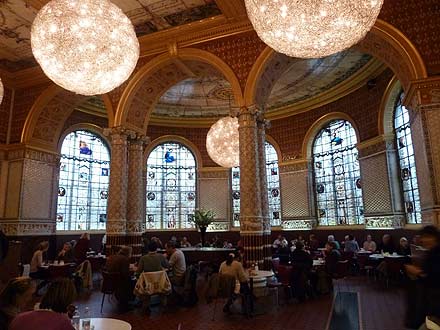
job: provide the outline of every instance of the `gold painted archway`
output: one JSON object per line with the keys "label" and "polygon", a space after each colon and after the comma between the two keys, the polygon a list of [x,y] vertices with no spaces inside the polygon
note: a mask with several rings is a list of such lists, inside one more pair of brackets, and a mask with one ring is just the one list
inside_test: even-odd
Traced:
{"label": "gold painted archway", "polygon": [[156,104],[161,96],[170,88],[177,83],[195,75],[186,65],[184,61],[196,61],[210,66],[219,72],[231,85],[235,105],[239,106],[243,105],[243,100],[242,91],[238,79],[230,67],[218,57],[211,53],[200,49],[190,48],[184,48],[178,50],[177,54],[163,54],[156,57],[143,66],[131,79],[129,83],[123,92],[116,111],[115,121],[114,126],[123,126],[143,134],[146,132],[150,116],[153,111]]}
{"label": "gold painted archway", "polygon": [[[426,68],[421,56],[412,42],[399,30],[387,22],[378,19],[372,29],[362,41],[354,47],[377,58],[390,67],[401,82],[404,90],[408,89],[410,81],[427,78],[427,73]],[[288,66],[288,58],[267,47],[258,57],[249,74],[247,80],[244,93],[244,101],[247,107],[256,104],[260,107],[264,107],[265,98],[263,94],[267,97],[278,79],[283,72],[283,68]],[[265,79],[266,86],[261,86],[263,73],[272,62],[278,66],[273,73],[274,77],[269,77]]]}
{"label": "gold painted archway", "polygon": [[[68,118],[77,106],[86,101],[89,97],[80,95],[67,91],[56,85],[53,84],[43,91],[31,107],[25,122],[21,137],[21,142],[48,151],[57,152],[60,138],[62,134],[65,123]],[[108,95],[101,95],[105,104],[107,112],[109,125],[112,125],[114,121],[113,109]]]}

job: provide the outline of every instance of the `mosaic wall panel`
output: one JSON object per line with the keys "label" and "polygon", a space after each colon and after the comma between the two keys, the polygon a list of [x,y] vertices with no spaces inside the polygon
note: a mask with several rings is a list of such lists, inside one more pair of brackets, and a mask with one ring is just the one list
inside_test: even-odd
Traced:
{"label": "mosaic wall panel", "polygon": [[24,164],[23,175],[22,211],[21,219],[49,219],[51,216],[51,212],[53,197],[52,184],[54,168],[47,164],[40,162],[29,160],[25,160]]}
{"label": "mosaic wall panel", "polygon": [[292,217],[302,217],[309,216],[308,180],[307,171],[303,171],[284,173],[281,171],[280,177],[281,185],[281,195],[282,215],[282,219]]}
{"label": "mosaic wall panel", "polygon": [[317,222],[313,219],[293,219],[291,220],[283,220],[281,225],[282,229],[286,231],[291,230],[309,230],[313,229]]}
{"label": "mosaic wall panel", "polygon": [[364,209],[365,213],[369,213],[392,212],[392,208],[388,174],[387,165],[386,153],[384,152],[377,155],[366,158],[360,159],[361,174],[362,180],[362,185],[364,204]]}
{"label": "mosaic wall panel", "polygon": [[228,221],[230,205],[229,204],[229,185],[228,178],[221,178],[217,179],[207,178],[201,178],[199,181],[199,187],[200,191],[199,196],[199,207],[208,210],[212,210],[215,212],[216,216],[215,215],[216,220],[221,220]]}
{"label": "mosaic wall panel", "polygon": [[19,214],[20,201],[20,197],[22,178],[23,162],[19,161],[15,162],[9,162],[8,183],[8,193],[6,199],[5,218],[18,218]]}

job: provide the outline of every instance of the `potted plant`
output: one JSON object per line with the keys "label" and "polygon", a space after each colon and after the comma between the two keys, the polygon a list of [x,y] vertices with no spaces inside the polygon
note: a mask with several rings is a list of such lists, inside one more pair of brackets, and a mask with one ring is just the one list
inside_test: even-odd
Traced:
{"label": "potted plant", "polygon": [[202,247],[205,246],[205,236],[207,228],[213,221],[215,216],[215,213],[211,210],[196,209],[194,213],[194,216],[192,220],[198,229],[200,230],[201,236]]}

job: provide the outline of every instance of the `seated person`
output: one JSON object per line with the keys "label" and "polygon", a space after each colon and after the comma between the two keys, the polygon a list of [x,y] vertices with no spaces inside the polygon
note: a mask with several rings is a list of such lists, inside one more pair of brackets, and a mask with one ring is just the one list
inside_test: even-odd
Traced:
{"label": "seated person", "polygon": [[366,251],[375,252],[377,249],[376,243],[372,240],[372,236],[371,235],[367,235],[366,240],[363,244],[363,249]]}
{"label": "seated person", "polygon": [[297,241],[295,245],[295,249],[291,254],[291,260],[293,264],[302,266],[304,269],[309,270],[312,268],[313,264],[313,260],[310,254],[304,249],[304,245],[301,241]]}
{"label": "seated person", "polygon": [[287,247],[288,245],[288,243],[284,236],[280,235],[279,234],[277,238],[273,243],[273,248],[277,250],[281,248]]}
{"label": "seated person", "polygon": [[307,285],[311,269],[313,265],[313,261],[311,256],[308,252],[304,250],[304,245],[301,241],[297,241],[295,245],[295,250],[291,254],[291,258],[292,264],[296,269],[292,275],[293,289],[297,298],[304,300],[306,296]]}
{"label": "seated person", "polygon": [[163,245],[161,240],[160,239],[160,238],[153,236],[151,239],[151,241],[157,242],[156,243],[158,247],[158,249],[163,249]]}
{"label": "seated person", "polygon": [[395,252],[395,249],[394,244],[392,240],[392,238],[390,234],[384,234],[382,238],[382,242],[379,244],[378,249],[381,253],[387,253],[391,254]]}
{"label": "seated person", "polygon": [[138,265],[137,272],[135,272],[139,275],[143,272],[154,272],[163,270],[168,268],[169,264],[164,255],[160,253],[157,253],[157,246],[156,242],[152,241],[148,245],[148,253],[140,258]]}
{"label": "seated person", "polygon": [[344,246],[344,252],[353,253],[357,253],[355,252],[359,251],[359,246],[357,242],[352,235],[347,235]]}
{"label": "seated person", "polygon": [[334,274],[337,274],[337,268],[338,262],[341,258],[341,255],[337,247],[335,242],[328,242],[326,245],[324,253],[325,255],[325,264],[326,272],[333,277]]}
{"label": "seated person", "polygon": [[395,252],[400,255],[404,256],[408,256],[411,255],[411,252],[409,243],[406,237],[401,237],[399,241],[399,245],[396,250]]}
{"label": "seated person", "polygon": [[133,290],[134,286],[131,279],[130,270],[130,260],[132,248],[127,246],[122,246],[119,251],[118,254],[110,256],[107,260],[105,267],[108,272],[113,273],[119,273],[120,277],[120,282],[119,282],[115,292],[115,295],[121,307],[125,307],[129,301],[133,299]]}
{"label": "seated person", "polygon": [[319,240],[317,238],[315,234],[311,234],[309,237],[308,249],[309,248],[311,252],[319,250],[320,245]]}
{"label": "seated person", "polygon": [[233,248],[232,242],[231,244],[228,240],[225,240],[223,243],[223,248],[229,248],[229,249]]}
{"label": "seated person", "polygon": [[32,300],[32,296],[35,290],[35,288],[30,278],[26,277],[18,277],[10,280],[0,293],[0,329],[8,329],[11,322],[21,311],[25,309]]}
{"label": "seated person", "polygon": [[59,261],[62,261],[66,263],[70,263],[74,261],[74,257],[72,247],[70,243],[64,243],[62,250],[59,253],[57,257],[58,262]]}
{"label": "seated person", "polygon": [[76,244],[73,252],[74,256],[74,258],[77,262],[79,264],[86,260],[88,249],[89,251],[90,239],[90,235],[87,233],[83,233],[80,237],[80,238]]}
{"label": "seated person", "polygon": [[329,243],[334,242],[336,246],[336,249],[339,250],[340,250],[340,243],[336,240],[335,239],[334,235],[328,235],[328,239],[327,242]]}
{"label": "seated person", "polygon": [[69,305],[72,304],[76,297],[76,291],[73,283],[70,279],[62,278],[54,281],[49,287],[47,291],[42,298],[39,306],[39,310],[32,311],[19,314],[15,318],[11,323],[9,330],[21,330],[31,328],[34,330],[74,330],[70,320],[67,315]]}
{"label": "seated person", "polygon": [[47,241],[42,241],[38,246],[36,251],[35,251],[31,260],[30,267],[30,277],[36,279],[44,279],[46,274],[46,272],[41,270],[40,267],[43,266],[43,257],[44,253],[48,251],[49,247],[49,242]]}
{"label": "seated person", "polygon": [[[220,266],[219,275],[229,276],[235,278],[235,281],[240,284],[240,289],[233,292],[236,294],[240,293],[249,294],[250,290],[248,283],[248,277],[241,263],[235,259],[235,254],[230,252],[227,258]],[[232,295],[227,301],[223,309],[224,312],[229,313],[230,311],[230,306],[232,305],[236,295]]]}
{"label": "seated person", "polygon": [[188,240],[186,236],[184,236],[181,241],[180,244],[181,248],[186,248],[191,247],[191,243]]}
{"label": "seated person", "polygon": [[171,270],[171,274],[169,274],[170,280],[173,286],[179,286],[183,285],[185,275],[186,267],[185,257],[182,251],[176,248],[174,241],[169,241],[166,245],[166,252],[169,259],[169,269]]}

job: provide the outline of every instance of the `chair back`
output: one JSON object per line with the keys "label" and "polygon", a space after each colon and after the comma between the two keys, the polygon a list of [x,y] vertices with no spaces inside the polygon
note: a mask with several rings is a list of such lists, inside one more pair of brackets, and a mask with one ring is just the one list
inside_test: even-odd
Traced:
{"label": "chair back", "polygon": [[290,285],[291,281],[293,268],[292,266],[284,265],[279,265],[278,270],[278,281],[284,285]]}
{"label": "chair back", "polygon": [[142,272],[136,284],[134,291],[135,295],[140,296],[149,296],[157,294],[170,294],[172,289],[170,281],[167,274],[163,269],[163,271],[149,272]]}
{"label": "chair back", "polygon": [[234,276],[222,274],[219,274],[217,297],[222,298],[230,298],[234,292],[234,291],[236,284],[236,279]]}
{"label": "chair back", "polygon": [[341,254],[342,260],[345,260],[352,261],[352,260],[354,257],[354,252],[348,251],[342,251]]}
{"label": "chair back", "polygon": [[338,261],[337,266],[337,270],[336,277],[339,278],[343,278],[348,276],[349,274],[349,262],[348,260],[344,260],[342,261]]}
{"label": "chair back", "polygon": [[114,272],[102,271],[102,275],[103,279],[102,281],[101,292],[105,294],[113,294],[115,291],[121,278],[121,274],[118,272]]}
{"label": "chair back", "polygon": [[365,270],[365,266],[367,265],[369,259],[369,255],[367,254],[358,254],[357,257],[357,262],[360,270]]}
{"label": "chair back", "polygon": [[276,275],[278,273],[278,269],[280,265],[280,259],[278,258],[272,258],[272,265],[273,271]]}
{"label": "chair back", "polygon": [[401,258],[385,257],[384,260],[386,264],[386,268],[388,276],[389,275],[399,275],[402,273],[404,266],[405,258]]}
{"label": "chair back", "polygon": [[21,248],[22,242],[14,241],[9,241],[7,257],[0,263],[0,282],[7,283],[11,278],[18,277],[20,273],[19,269],[19,265],[21,256]]}

